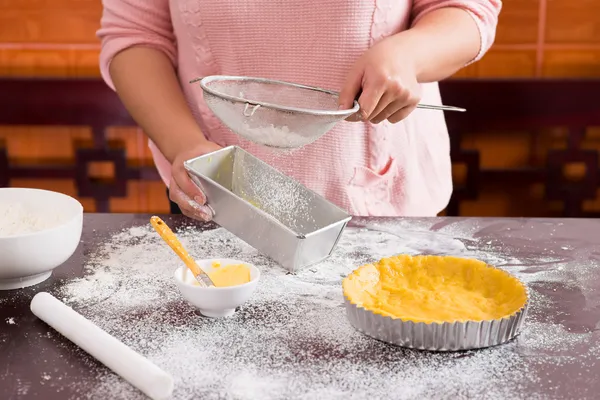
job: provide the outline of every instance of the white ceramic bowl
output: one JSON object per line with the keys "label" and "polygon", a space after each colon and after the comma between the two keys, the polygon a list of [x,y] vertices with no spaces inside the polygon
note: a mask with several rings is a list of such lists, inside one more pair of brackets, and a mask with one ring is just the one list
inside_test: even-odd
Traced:
{"label": "white ceramic bowl", "polygon": [[186,266],[182,266],[176,270],[174,276],[176,283],[183,298],[198,309],[202,315],[213,318],[226,317],[233,315],[236,309],[248,300],[256,289],[260,276],[260,270],[255,266],[239,260],[229,259],[208,259],[197,261],[197,264],[205,271],[209,273],[213,270],[212,266],[213,262],[219,262],[221,266],[232,264],[244,264],[250,268],[250,282],[241,285],[226,287],[205,287],[194,285],[193,283],[195,279],[192,274]]}
{"label": "white ceramic bowl", "polygon": [[53,269],[61,265],[74,254],[81,238],[83,219],[83,207],[75,198],[59,193],[45,190],[22,188],[0,188],[0,205],[5,206],[17,205],[27,212],[49,216],[55,219],[53,226],[38,231],[8,236],[0,235],[0,290],[8,290],[22,288],[41,283],[50,277]]}

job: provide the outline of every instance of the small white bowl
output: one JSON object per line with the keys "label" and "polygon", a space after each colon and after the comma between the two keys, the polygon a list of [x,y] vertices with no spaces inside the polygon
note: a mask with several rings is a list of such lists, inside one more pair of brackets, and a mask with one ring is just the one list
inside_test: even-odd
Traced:
{"label": "small white bowl", "polygon": [[69,196],[56,192],[46,190],[23,188],[0,188],[0,203],[9,205],[16,204],[37,214],[44,214],[57,217],[57,224],[50,228],[34,232],[0,237],[0,290],[9,290],[27,287],[41,283],[50,277],[53,269],[61,265],[73,255],[81,239],[83,220],[83,208],[80,202]]}
{"label": "small white bowl", "polygon": [[256,266],[239,260],[231,259],[207,259],[196,262],[205,272],[210,273],[213,269],[212,264],[217,261],[222,266],[233,264],[243,264],[249,267],[250,271],[250,282],[240,285],[227,287],[204,287],[192,284],[195,280],[190,270],[185,266],[179,267],[174,274],[175,281],[183,298],[198,309],[202,315],[212,318],[228,317],[234,314],[236,309],[248,300],[256,289],[260,276],[260,271]]}

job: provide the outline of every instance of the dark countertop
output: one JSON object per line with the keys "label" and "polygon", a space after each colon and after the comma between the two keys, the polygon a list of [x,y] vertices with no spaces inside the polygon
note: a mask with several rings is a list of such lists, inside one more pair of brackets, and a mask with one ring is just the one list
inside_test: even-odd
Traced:
{"label": "dark countertop", "polygon": [[[378,219],[353,221],[353,225],[390,233],[389,225],[395,227],[393,234],[406,241],[418,242],[419,235],[429,231],[463,244],[470,254],[480,254],[489,262],[515,273],[527,283],[535,303],[525,323],[530,330],[504,346],[506,353],[518,355],[518,362],[528,365],[529,376],[509,377],[512,387],[522,379],[520,389],[506,395],[522,398],[598,398],[600,391],[600,366],[597,361],[600,350],[597,333],[600,321],[600,221],[581,219],[424,218],[395,220]],[[149,215],[111,214],[89,214],[85,216],[82,242],[74,255],[54,272],[50,279],[36,286],[21,290],[0,292],[0,399],[63,399],[84,397],[81,387],[93,388],[106,369],[35,317],[29,310],[29,303],[34,294],[41,291],[55,293],[72,279],[83,276],[86,258],[116,232],[134,226],[148,225]],[[418,352],[377,344],[370,349],[399,357]],[[440,393],[440,397],[487,397],[468,386],[458,392]],[[165,221],[175,230],[189,222],[181,217],[164,216]],[[60,371],[61,380],[46,381],[46,371]],[[454,360],[482,352],[453,353],[444,357]],[[445,253],[443,246],[437,249],[422,248],[423,253]],[[535,331],[550,327],[560,333]],[[551,270],[557,273],[549,277],[544,273]]]}

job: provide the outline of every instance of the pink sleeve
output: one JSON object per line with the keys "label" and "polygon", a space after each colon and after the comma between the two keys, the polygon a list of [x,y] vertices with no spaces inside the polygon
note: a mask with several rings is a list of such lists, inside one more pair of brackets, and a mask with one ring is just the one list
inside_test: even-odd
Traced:
{"label": "pink sleeve", "polygon": [[101,20],[101,26],[96,35],[101,39],[100,67],[102,76],[106,83],[115,90],[109,72],[109,66],[114,56],[123,50],[133,46],[142,46],[151,47],[163,51],[175,66],[176,62],[176,44],[170,17],[169,0],[103,0],[103,14]]}
{"label": "pink sleeve", "polygon": [[413,19],[412,25],[414,26],[422,17],[431,12],[442,8],[453,7],[465,10],[475,21],[479,30],[480,36],[480,49],[477,55],[469,64],[479,60],[487,52],[494,42],[499,13],[502,7],[502,0],[414,0],[412,15]]}

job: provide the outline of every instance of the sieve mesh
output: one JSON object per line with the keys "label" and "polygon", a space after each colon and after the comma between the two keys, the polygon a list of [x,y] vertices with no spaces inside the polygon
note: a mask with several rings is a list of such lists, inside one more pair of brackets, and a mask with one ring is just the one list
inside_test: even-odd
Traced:
{"label": "sieve mesh", "polygon": [[285,82],[258,78],[223,76],[212,76],[201,79],[200,83],[204,93],[205,102],[211,110],[230,130],[248,140],[261,145],[281,149],[293,149],[302,147],[315,141],[331,129],[336,123],[347,118],[359,110],[357,101],[352,109],[338,110],[338,93],[332,91]]}

